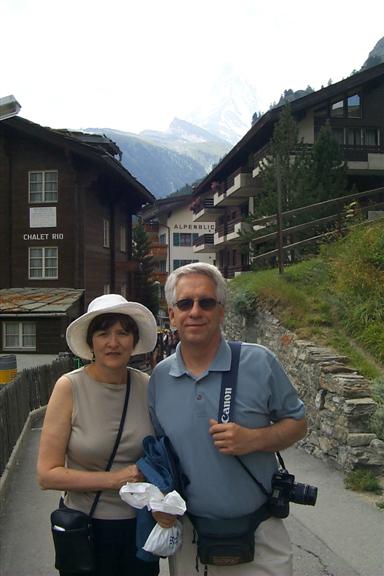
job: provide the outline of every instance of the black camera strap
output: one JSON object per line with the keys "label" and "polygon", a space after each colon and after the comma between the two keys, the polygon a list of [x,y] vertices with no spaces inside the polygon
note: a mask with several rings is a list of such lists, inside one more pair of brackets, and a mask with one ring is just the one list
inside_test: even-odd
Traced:
{"label": "black camera strap", "polygon": [[[219,423],[227,423],[233,421],[234,400],[236,393],[241,347],[241,342],[228,341],[231,351],[231,363],[230,370],[226,372],[223,372],[222,377],[220,401],[218,420]],[[234,456],[243,468],[256,483],[264,495],[269,498],[270,494],[266,489],[248,468],[239,456]],[[282,468],[285,469],[285,465],[280,453],[276,451],[276,455]]]}
{"label": "black camera strap", "polygon": [[[127,412],[128,402],[130,394],[130,372],[128,367],[127,372],[126,390],[123,409],[122,414],[120,421],[119,428],[115,441],[112,452],[110,455],[108,463],[104,471],[108,471],[111,469],[113,462],[115,456],[120,442],[123,430]],[[99,490],[96,494],[92,505],[89,514],[90,519],[93,515],[100,498],[102,491],[103,490]]]}

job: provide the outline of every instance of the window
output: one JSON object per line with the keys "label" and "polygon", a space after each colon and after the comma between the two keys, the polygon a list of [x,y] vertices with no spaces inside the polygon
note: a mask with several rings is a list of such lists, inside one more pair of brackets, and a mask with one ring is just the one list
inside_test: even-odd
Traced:
{"label": "window", "polygon": [[196,243],[198,236],[198,234],[183,233],[173,233],[173,245],[176,246],[186,247],[187,246],[192,246],[195,241]]}
{"label": "window", "polygon": [[108,248],[110,247],[110,225],[109,220],[104,218],[103,221],[103,247]]}
{"label": "window", "polygon": [[362,130],[359,128],[347,128],[346,131],[346,144],[350,146],[360,146],[362,143]]}
{"label": "window", "polygon": [[[336,118],[346,117],[351,118],[361,118],[361,100],[359,94],[352,94],[332,103],[330,113],[331,117]],[[321,116],[319,115],[320,109],[314,113],[317,117]]]}
{"label": "window", "polygon": [[367,146],[378,146],[379,144],[379,130],[373,128],[371,129],[368,128],[364,130],[364,144]]}
{"label": "window", "polygon": [[159,260],[158,270],[163,273],[166,272],[166,262],[165,260],[161,260],[160,262]]}
{"label": "window", "polygon": [[125,225],[121,225],[120,228],[120,251],[125,253],[126,251],[126,227]]}
{"label": "window", "polygon": [[332,132],[335,138],[340,145],[355,146],[379,146],[380,142],[380,134],[379,129],[375,128],[367,128],[363,127],[355,128],[347,127],[349,128],[332,129]]}
{"label": "window", "polygon": [[188,260],[178,259],[174,259],[173,262],[173,270],[175,270],[180,267],[188,264],[197,262],[200,260]]}
{"label": "window", "polygon": [[58,170],[53,170],[51,171],[34,171],[29,172],[29,203],[57,202],[58,198]]}
{"label": "window", "polygon": [[361,117],[360,96],[357,94],[355,94],[347,97],[347,114],[348,118],[359,118]]}
{"label": "window", "polygon": [[58,247],[29,247],[29,279],[58,279]]}
{"label": "window", "polygon": [[36,350],[36,326],[34,322],[3,322],[3,350],[18,349]]}
{"label": "window", "polygon": [[339,101],[332,103],[331,108],[331,116],[334,117],[343,117],[344,115],[344,102],[343,100],[339,100]]}
{"label": "window", "polygon": [[159,237],[159,241],[160,245],[166,245],[166,234],[161,234]]}

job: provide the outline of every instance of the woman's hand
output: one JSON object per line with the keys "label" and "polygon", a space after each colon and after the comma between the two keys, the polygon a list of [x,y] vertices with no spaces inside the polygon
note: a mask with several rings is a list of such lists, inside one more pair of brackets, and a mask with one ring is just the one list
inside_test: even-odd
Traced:
{"label": "woman's hand", "polygon": [[169,514],[164,512],[156,511],[152,511],[152,515],[153,517],[159,525],[163,528],[170,528],[175,524],[177,520],[177,516]]}
{"label": "woman's hand", "polygon": [[144,482],[145,478],[135,463],[131,465],[127,466],[118,470],[111,472],[114,476],[116,483],[116,488],[119,489],[128,482],[130,483],[139,482]]}

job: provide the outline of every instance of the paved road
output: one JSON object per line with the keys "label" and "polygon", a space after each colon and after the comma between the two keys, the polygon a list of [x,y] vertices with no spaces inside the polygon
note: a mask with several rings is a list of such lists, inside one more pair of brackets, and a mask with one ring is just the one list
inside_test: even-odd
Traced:
{"label": "paved road", "polygon": [[[362,497],[345,489],[340,474],[323,463],[297,449],[290,449],[283,454],[288,467],[296,476],[296,481],[319,486],[319,495],[316,507],[291,505],[291,514],[287,521],[294,547],[295,576],[384,576],[384,514]],[[55,492],[43,492],[38,488],[35,478],[35,466],[40,430],[36,428],[31,430],[29,437],[19,456],[11,481],[9,496],[0,518],[0,576],[56,576],[57,572],[53,568],[53,553],[49,528],[49,513],[57,505],[58,497]],[[165,560],[162,564],[162,576],[169,575]]]}

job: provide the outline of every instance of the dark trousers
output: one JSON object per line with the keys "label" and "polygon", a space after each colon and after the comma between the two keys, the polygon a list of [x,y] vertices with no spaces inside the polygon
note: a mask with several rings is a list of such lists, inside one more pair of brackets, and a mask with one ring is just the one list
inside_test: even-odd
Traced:
{"label": "dark trousers", "polygon": [[[95,545],[96,563],[96,570],[88,576],[157,576],[159,573],[159,562],[146,562],[136,558],[136,520],[106,520],[92,519]],[[61,576],[81,576],[77,573],[65,574],[60,572]]]}

